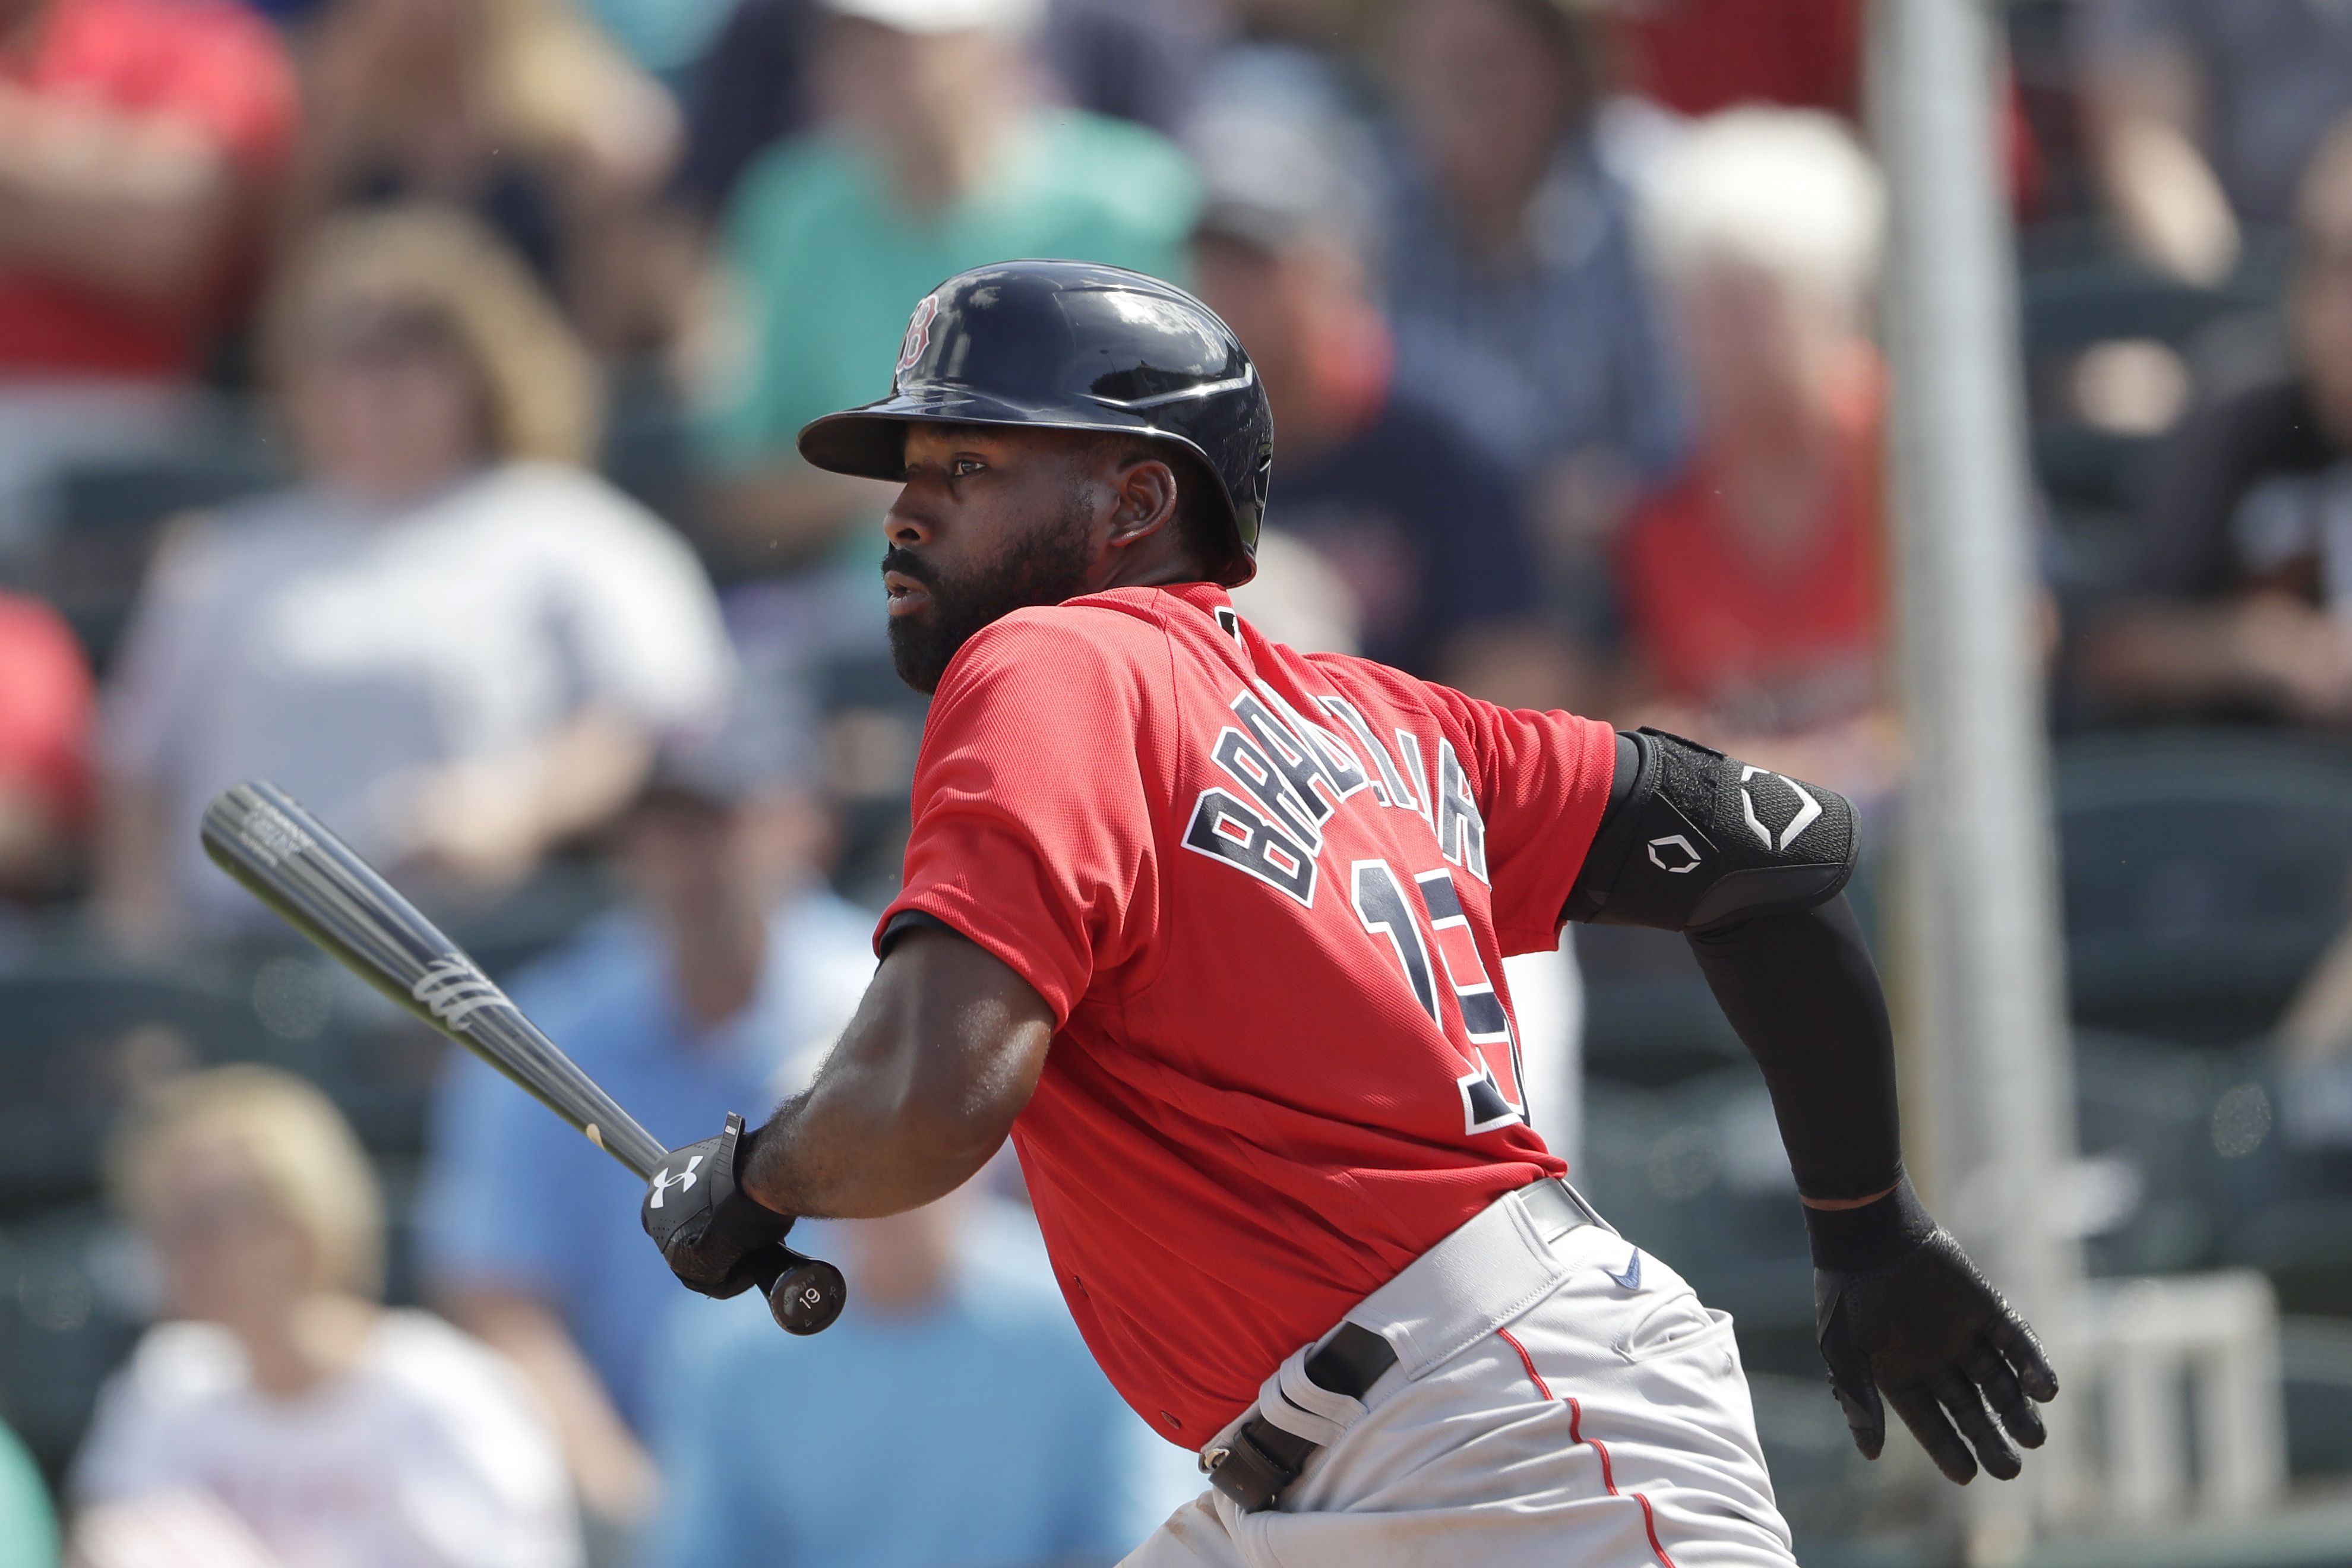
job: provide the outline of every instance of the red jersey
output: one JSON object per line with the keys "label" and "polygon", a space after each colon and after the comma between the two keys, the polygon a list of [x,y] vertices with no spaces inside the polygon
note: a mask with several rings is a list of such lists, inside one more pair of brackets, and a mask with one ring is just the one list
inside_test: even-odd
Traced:
{"label": "red jersey", "polygon": [[[237,226],[253,227],[253,205],[291,151],[299,106],[292,68],[269,24],[232,0],[51,0],[28,52],[0,54],[0,92],[85,101],[131,114],[170,118],[201,137],[225,157],[240,186]],[[0,268],[0,375],[63,374],[177,378],[194,374],[207,346],[204,337],[237,263],[246,257],[215,256],[178,300],[164,305],[140,305],[33,266]]]}
{"label": "red jersey", "polygon": [[1244,1410],[1278,1362],[1502,1194],[1565,1169],[1526,1123],[1502,956],[1555,946],[1563,907],[1605,805],[1615,758],[1612,730],[1568,713],[1512,712],[1359,658],[1295,653],[1241,622],[1217,587],[1120,590],[1007,616],[963,646],[938,688],[917,772],[905,889],[885,918],[921,910],[977,942],[1022,974],[1051,1005],[1058,1026],[1038,1088],[1013,1132],[1048,1249],[1077,1324],[1115,1386],[1164,1436],[1196,1447]]}

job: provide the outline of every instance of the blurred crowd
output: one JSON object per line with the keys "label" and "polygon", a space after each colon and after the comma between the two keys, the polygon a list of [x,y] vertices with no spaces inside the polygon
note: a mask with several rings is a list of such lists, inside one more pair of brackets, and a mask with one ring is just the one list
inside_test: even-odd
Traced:
{"label": "blurred crowd", "polygon": [[[421,1055],[386,1070],[294,1058],[333,1009],[393,1027],[284,954],[270,917],[204,859],[195,823],[215,792],[251,776],[279,784],[496,959],[526,1009],[667,1143],[766,1108],[824,1051],[868,976],[922,710],[889,681],[876,566],[887,488],[809,468],[793,445],[807,419],[883,395],[909,308],[946,275],[1010,256],[1100,259],[1185,282],[1238,331],[1265,379],[1279,433],[1262,575],[1236,600],[1278,639],[1365,654],[1496,700],[1662,726],[1895,810],[1903,784],[1879,295],[1887,202],[1864,110],[1865,0],[0,0],[0,980],[246,965],[257,1048],[110,1029],[102,1067],[26,1066],[19,1080],[119,1123],[87,1187],[0,1189],[0,1223],[110,1194],[127,1285],[157,1321],[112,1373],[72,1459],[40,1443],[65,1523],[0,1427],[0,1564],[366,1566],[1108,1563],[1199,1483],[1114,1397],[1074,1335],[1008,1170],[928,1211],[812,1236],[848,1266],[856,1308],[821,1342],[785,1342],[751,1303],[687,1302],[637,1231],[635,1181],[483,1067]],[[2018,5],[1997,100],[2025,279],[2025,361],[2051,621],[2052,722],[2067,735],[2188,723],[2341,736],[2352,717],[2352,8],[2321,0],[2042,0]],[[2283,1058],[2315,1071],[2352,1046],[2352,941],[2300,957]],[[1557,1102],[1573,1108],[1579,987],[1568,955],[1514,984],[1550,1020]]]}

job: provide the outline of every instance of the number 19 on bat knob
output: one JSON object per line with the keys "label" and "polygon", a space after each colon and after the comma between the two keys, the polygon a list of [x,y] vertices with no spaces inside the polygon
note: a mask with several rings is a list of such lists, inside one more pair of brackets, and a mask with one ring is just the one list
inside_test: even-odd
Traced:
{"label": "number 19 on bat knob", "polygon": [[772,1316],[780,1326],[794,1335],[806,1336],[822,1332],[836,1320],[845,1304],[846,1289],[844,1276],[834,1264],[803,1256],[787,1247],[782,1248],[783,1266],[766,1289]]}

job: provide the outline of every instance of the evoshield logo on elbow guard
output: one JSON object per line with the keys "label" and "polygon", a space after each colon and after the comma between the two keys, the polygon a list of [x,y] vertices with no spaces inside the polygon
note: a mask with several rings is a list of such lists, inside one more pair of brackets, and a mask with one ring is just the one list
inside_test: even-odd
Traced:
{"label": "evoshield logo on elbow guard", "polygon": [[[1803,786],[1792,779],[1753,765],[1743,765],[1739,793],[1746,824],[1767,849],[1785,852],[1802,833],[1823,814],[1822,805]],[[1748,783],[1759,775],[1777,779],[1794,792],[1801,804],[1796,814],[1780,833],[1777,844],[1773,833],[1759,820]]]}
{"label": "evoshield logo on elbow guard", "polygon": [[1648,856],[1652,863],[1671,875],[1685,875],[1696,868],[1704,858],[1685,835],[1675,834],[1651,839],[1647,844]]}
{"label": "evoshield logo on elbow guard", "polygon": [[698,1179],[697,1169],[705,1156],[698,1154],[690,1157],[683,1170],[674,1176],[667,1167],[657,1173],[652,1182],[653,1191],[648,1206],[655,1209],[663,1208],[666,1193],[673,1187],[682,1191],[689,1190]]}

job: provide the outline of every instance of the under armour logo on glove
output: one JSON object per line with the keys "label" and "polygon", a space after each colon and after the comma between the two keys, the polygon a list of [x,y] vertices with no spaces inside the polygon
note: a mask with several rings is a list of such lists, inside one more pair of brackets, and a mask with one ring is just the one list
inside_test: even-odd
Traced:
{"label": "under armour logo on glove", "polygon": [[768,1210],[740,1187],[734,1165],[745,1130],[742,1117],[730,1112],[721,1134],[671,1152],[663,1166],[648,1182],[640,1220],[676,1275],[690,1289],[724,1300],[759,1282],[763,1269],[772,1277],[778,1258],[774,1249],[792,1226],[792,1218]]}
{"label": "under armour logo on glove", "polygon": [[651,1184],[653,1189],[647,1203],[648,1207],[657,1209],[663,1208],[665,1194],[674,1187],[682,1191],[690,1190],[697,1181],[696,1170],[702,1163],[704,1156],[698,1154],[689,1158],[682,1171],[674,1176],[667,1167],[657,1173]]}

